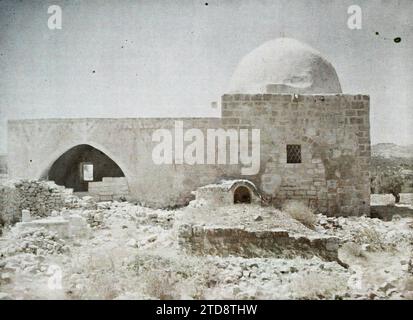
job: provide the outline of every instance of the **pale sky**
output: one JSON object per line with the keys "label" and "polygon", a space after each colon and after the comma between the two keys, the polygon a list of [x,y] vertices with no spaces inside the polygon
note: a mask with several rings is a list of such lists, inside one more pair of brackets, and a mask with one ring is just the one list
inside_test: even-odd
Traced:
{"label": "pale sky", "polygon": [[[200,1],[109,1],[99,0],[77,1],[33,1],[0,0],[0,153],[7,153],[5,119],[84,117],[140,117],[205,116],[218,115],[210,104],[226,92],[231,75],[242,57],[266,41],[282,36],[295,38],[308,44],[321,52],[336,68],[344,93],[371,95],[371,128],[372,142],[394,142],[400,144],[413,144],[413,1],[300,0]],[[355,3],[362,8],[362,30],[350,30],[347,26],[347,7]],[[62,30],[49,30],[47,8],[55,4],[62,8],[63,21]],[[402,38],[399,43],[393,42],[396,37]]]}

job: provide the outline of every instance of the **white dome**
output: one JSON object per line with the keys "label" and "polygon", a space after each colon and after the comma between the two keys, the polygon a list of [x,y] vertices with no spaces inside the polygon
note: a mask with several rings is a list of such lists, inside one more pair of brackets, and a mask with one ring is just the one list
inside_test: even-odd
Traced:
{"label": "white dome", "polygon": [[245,56],[238,65],[232,77],[229,89],[231,93],[290,93],[313,94],[341,93],[341,86],[338,77],[334,68],[319,52],[309,46],[294,39],[286,38],[279,38],[274,40],[268,41]]}

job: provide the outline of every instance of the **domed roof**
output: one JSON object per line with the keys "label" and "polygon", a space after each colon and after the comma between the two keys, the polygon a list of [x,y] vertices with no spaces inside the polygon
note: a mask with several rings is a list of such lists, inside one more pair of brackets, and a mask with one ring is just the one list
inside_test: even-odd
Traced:
{"label": "domed roof", "polygon": [[294,39],[286,38],[279,38],[274,40],[268,41],[245,56],[238,65],[232,77],[229,89],[231,93],[290,93],[313,94],[341,93],[341,86],[338,77],[334,68],[319,52],[309,46]]}

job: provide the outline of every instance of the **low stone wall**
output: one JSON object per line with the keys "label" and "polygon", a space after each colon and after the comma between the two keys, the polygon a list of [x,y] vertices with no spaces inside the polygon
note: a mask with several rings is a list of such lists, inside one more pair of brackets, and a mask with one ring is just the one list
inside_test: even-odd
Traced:
{"label": "low stone wall", "polygon": [[373,218],[377,218],[381,219],[385,221],[389,221],[393,219],[394,216],[407,217],[413,217],[413,206],[404,204],[397,204],[395,205],[372,205],[371,208],[371,217]]}
{"label": "low stone wall", "polygon": [[[373,206],[378,206],[395,205],[395,197],[391,194],[371,194],[371,198],[370,204]],[[413,205],[413,193],[400,193],[400,204],[406,204]]]}
{"label": "low stone wall", "polygon": [[65,198],[71,194],[72,190],[57,185],[51,181],[23,180],[10,180],[0,184],[0,220],[3,220],[3,224],[12,224],[21,220],[21,211],[25,209],[29,210],[31,215],[35,217],[44,217],[49,215],[54,210],[58,210],[64,207],[65,203]]}
{"label": "low stone wall", "polygon": [[370,202],[371,206],[377,206],[390,205],[394,205],[395,203],[395,197],[391,194],[371,194],[370,198]]}
{"label": "low stone wall", "polygon": [[327,261],[336,261],[340,263],[338,257],[339,239],[334,237],[320,236],[321,237],[299,235],[291,234],[285,230],[279,229],[274,229],[262,231],[245,229],[246,228],[230,227],[202,226],[184,224],[179,227],[179,243],[188,253],[196,255],[211,255],[226,256],[233,255],[245,257],[266,257],[289,258],[300,256],[307,258],[317,256]]}
{"label": "low stone wall", "polygon": [[56,232],[60,238],[74,238],[85,237],[89,236],[90,228],[88,227],[86,219],[76,214],[71,214],[70,211],[63,211],[62,215],[54,217],[47,217],[47,218],[30,221],[24,221],[16,224],[16,228],[19,232],[23,232],[29,229],[38,229],[42,228],[49,231]]}
{"label": "low stone wall", "polygon": [[400,196],[400,203],[404,204],[408,204],[413,205],[413,193],[401,193]]}
{"label": "low stone wall", "polygon": [[122,197],[129,197],[129,190],[127,181],[125,177],[103,177],[102,181],[90,182],[88,184],[88,193],[99,201],[104,201],[117,200]]}

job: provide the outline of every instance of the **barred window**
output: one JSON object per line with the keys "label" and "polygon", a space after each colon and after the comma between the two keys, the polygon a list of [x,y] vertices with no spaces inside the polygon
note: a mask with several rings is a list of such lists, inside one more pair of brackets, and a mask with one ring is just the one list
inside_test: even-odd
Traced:
{"label": "barred window", "polygon": [[287,145],[287,163],[301,163],[301,145]]}

